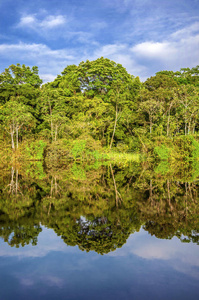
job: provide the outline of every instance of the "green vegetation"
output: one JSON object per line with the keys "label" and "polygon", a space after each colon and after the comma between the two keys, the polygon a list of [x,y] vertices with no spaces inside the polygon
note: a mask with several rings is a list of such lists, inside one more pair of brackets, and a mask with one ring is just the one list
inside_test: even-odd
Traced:
{"label": "green vegetation", "polygon": [[42,225],[52,229],[67,245],[79,247],[83,251],[95,251],[101,254],[108,253],[123,245],[131,234],[140,230],[141,226],[152,235],[161,238],[170,239],[175,236],[183,242],[191,242],[199,244],[199,198],[199,188],[198,184],[199,170],[197,174],[191,165],[174,169],[167,168],[163,175],[164,167],[153,170],[150,165],[145,162],[141,164],[137,162],[120,165],[107,162],[100,164],[96,161],[89,164],[82,162],[71,162],[59,169],[43,169],[40,161],[25,165],[21,165],[19,169],[12,167],[0,171],[0,237],[12,247],[24,246],[30,243],[36,246],[39,233],[42,231]]}
{"label": "green vegetation", "polygon": [[2,146],[0,152],[3,161],[24,160],[41,160],[45,157],[46,161],[75,160],[104,160],[112,158],[117,159],[134,159],[137,152],[141,153],[149,159],[165,160],[170,163],[176,160],[183,160],[187,161],[198,158],[199,102],[199,65],[191,69],[185,68],[177,72],[169,71],[161,71],[154,76],[141,83],[138,77],[129,74],[123,66],[103,57],[92,61],[81,62],[78,66],[69,64],[54,81],[42,85],[42,81],[39,77],[37,67],[30,68],[20,64],[12,65],[0,74],[0,138]]}
{"label": "green vegetation", "polygon": [[29,243],[36,244],[43,225],[53,229],[70,246],[78,245],[80,249],[88,251],[93,250],[102,254],[116,249],[124,244],[130,234],[138,231],[141,227],[160,238],[171,238],[175,235],[184,242],[191,241],[198,244],[198,218],[199,208],[198,204],[199,148],[199,66],[191,69],[182,69],[178,72],[162,71],[141,83],[138,77],[132,76],[119,64],[104,58],[83,62],[78,65],[67,66],[55,80],[43,85],[38,73],[37,67],[30,68],[23,65],[12,65],[0,74],[0,173],[0,236],[11,246],[23,246]]}

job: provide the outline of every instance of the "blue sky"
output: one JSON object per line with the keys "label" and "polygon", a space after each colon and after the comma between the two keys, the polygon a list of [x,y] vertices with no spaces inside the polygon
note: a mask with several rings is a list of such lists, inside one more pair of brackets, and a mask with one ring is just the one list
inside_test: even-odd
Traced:
{"label": "blue sky", "polygon": [[40,77],[45,81],[53,80],[67,65],[79,63],[88,59],[93,60],[99,57],[103,56],[122,64],[132,75],[139,76],[142,81],[161,70],[178,70],[184,67],[193,67],[199,64],[199,0],[66,0],[62,1],[48,0],[0,0],[0,72],[10,65],[18,63],[30,66],[38,65]]}

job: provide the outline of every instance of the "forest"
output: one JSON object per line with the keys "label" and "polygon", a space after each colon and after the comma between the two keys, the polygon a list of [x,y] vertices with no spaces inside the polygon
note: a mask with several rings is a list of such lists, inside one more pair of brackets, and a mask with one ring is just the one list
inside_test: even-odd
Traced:
{"label": "forest", "polygon": [[137,77],[128,73],[124,67],[106,58],[101,57],[93,61],[82,62],[78,65],[68,65],[54,81],[43,84],[36,66],[30,67],[18,64],[9,66],[0,75],[0,125],[1,159],[8,161],[11,157],[38,160],[44,156],[49,160],[65,158],[70,159],[98,159],[106,157],[110,152],[123,153],[142,153],[148,157],[155,157],[161,159],[172,160],[185,159],[192,160],[198,157],[199,151],[198,133],[199,129],[199,65],[193,68],[183,68],[178,72],[164,70],[157,73],[143,82]]}

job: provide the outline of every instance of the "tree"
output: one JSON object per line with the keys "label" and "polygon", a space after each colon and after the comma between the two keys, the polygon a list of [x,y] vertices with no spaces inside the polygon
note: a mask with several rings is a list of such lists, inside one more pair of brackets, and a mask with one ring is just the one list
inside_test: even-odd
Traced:
{"label": "tree", "polygon": [[156,73],[156,75],[165,75],[175,80],[178,85],[190,85],[199,86],[199,65],[196,66],[191,69],[189,68],[181,68],[180,71],[172,72],[174,71],[161,71]]}
{"label": "tree", "polygon": [[[123,112],[126,108],[130,106],[132,110],[132,104],[135,99],[136,90],[140,88],[136,86],[136,85],[139,80],[135,79],[133,75],[132,77],[121,64],[117,64],[113,61],[102,57],[94,61],[89,61],[83,62],[79,64],[79,77],[81,84],[82,89],[83,89],[86,96],[92,98],[96,95],[100,95],[105,103],[110,104],[113,108],[114,116],[109,115],[112,125],[112,134],[110,143],[109,147],[112,148],[113,141],[115,136],[116,128],[118,121],[121,117]],[[140,87],[140,81],[139,84]]]}
{"label": "tree", "polygon": [[[70,110],[71,113],[69,118],[75,120],[74,124],[84,124],[85,131],[90,131],[90,134],[101,140],[103,144],[107,144],[111,149],[116,134],[116,130],[119,120],[125,120],[122,116],[123,114],[127,116],[133,109],[133,105],[135,98],[135,96],[139,90],[141,85],[139,78],[135,78],[129,74],[123,66],[112,61],[106,58],[101,57],[98,60],[82,62],[77,66],[75,65],[67,66],[62,73],[62,76],[58,76],[51,85],[55,89],[62,89],[68,99],[65,99],[67,111]],[[73,106],[74,101],[78,102],[78,108]],[[126,129],[124,128],[122,135],[125,136]],[[98,127],[94,129],[93,125]],[[121,132],[122,125],[120,129]]]}
{"label": "tree", "polygon": [[42,84],[42,80],[39,77],[38,73],[38,69],[35,65],[31,68],[24,65],[16,64],[18,65],[12,65],[5,69],[0,75],[0,103],[4,104],[5,103],[10,100],[14,97],[20,97],[20,102],[33,106],[35,105],[35,101],[38,95],[40,85]]}
{"label": "tree", "polygon": [[78,66],[74,65],[69,65],[63,70],[62,75],[63,76],[58,75],[56,79],[50,84],[54,87],[59,87],[64,89],[67,96],[72,96],[78,94],[76,93],[81,93],[81,83],[79,79],[79,77]]}
{"label": "tree", "polygon": [[114,107],[115,113],[115,118],[113,130],[110,145],[110,149],[111,149],[113,142],[115,134],[116,128],[119,118],[121,118],[123,111],[124,110],[126,105],[129,105],[125,102],[128,102],[130,94],[129,91],[130,80],[132,80],[132,78],[127,78],[130,79],[126,81],[119,78],[117,80],[116,78],[112,84],[112,90],[109,92],[110,96],[110,100]]}
{"label": "tree", "polygon": [[186,135],[190,133],[192,128],[192,133],[194,133],[195,129],[196,122],[197,116],[199,109],[199,105],[198,101],[199,97],[199,92],[198,88],[193,86],[194,85],[183,85],[179,87],[181,88],[176,89],[176,95],[179,106],[183,109],[179,112],[181,115],[184,121],[184,134]]}
{"label": "tree", "polygon": [[24,65],[21,66],[20,64],[14,65],[13,64],[5,69],[0,75],[0,102],[2,106],[0,114],[1,122],[4,129],[10,134],[11,138],[12,149],[15,149],[15,144],[14,140],[16,140],[16,148],[18,148],[19,133],[22,133],[22,128],[30,128],[35,126],[36,121],[35,117],[38,117],[38,113],[36,108],[37,104],[37,99],[40,92],[40,86],[42,81],[39,77],[38,73],[38,69],[35,65],[31,68]]}
{"label": "tree", "polygon": [[159,94],[155,91],[149,91],[146,89],[145,89],[140,92],[140,96],[141,102],[140,101],[139,111],[142,113],[146,113],[148,121],[149,121],[149,130],[150,134],[152,133],[152,129],[155,122],[157,123],[157,120],[160,119],[160,118],[162,114],[162,103],[160,99],[159,98]]}
{"label": "tree", "polygon": [[68,118],[66,116],[67,110],[66,103],[66,99],[63,94],[63,92],[60,88],[54,89],[53,89],[51,85],[47,84],[46,85],[42,87],[40,100],[41,98],[40,110],[41,108],[43,122],[42,126],[43,128],[46,124],[50,125],[51,140],[53,141],[57,141],[58,135],[62,125],[63,125],[67,122]]}
{"label": "tree", "polygon": [[179,87],[177,83],[172,76],[174,76],[173,72],[166,71],[162,71],[157,73],[156,75],[146,80],[145,84],[144,82],[145,89],[142,90],[140,94],[140,100],[141,102],[140,109],[146,112],[149,118],[150,132],[151,134],[153,124],[159,120],[159,126],[161,125],[165,130],[168,137],[170,133],[170,124],[172,119],[172,115],[175,113],[176,101],[176,95],[175,90]]}
{"label": "tree", "polygon": [[35,125],[35,119],[29,111],[29,110],[28,106],[23,104],[18,101],[19,100],[14,98],[2,105],[0,112],[0,120],[2,121],[3,127],[10,135],[11,137],[11,145],[13,150],[15,150],[15,140],[16,142],[16,148],[18,148],[19,138],[19,133],[22,129],[23,128],[24,130],[30,128]]}

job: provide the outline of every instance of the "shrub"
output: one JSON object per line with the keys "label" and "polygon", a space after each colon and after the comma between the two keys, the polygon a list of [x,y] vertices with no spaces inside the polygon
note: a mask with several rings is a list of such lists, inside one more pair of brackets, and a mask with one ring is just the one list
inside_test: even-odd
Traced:
{"label": "shrub", "polygon": [[169,158],[170,153],[170,149],[165,146],[166,145],[162,145],[160,146],[156,146],[154,149],[154,153],[162,160],[168,160]]}
{"label": "shrub", "polygon": [[45,141],[41,140],[32,142],[28,145],[26,145],[26,155],[27,155],[29,159],[34,160],[42,160],[43,158],[43,156],[44,150],[47,144]]}

